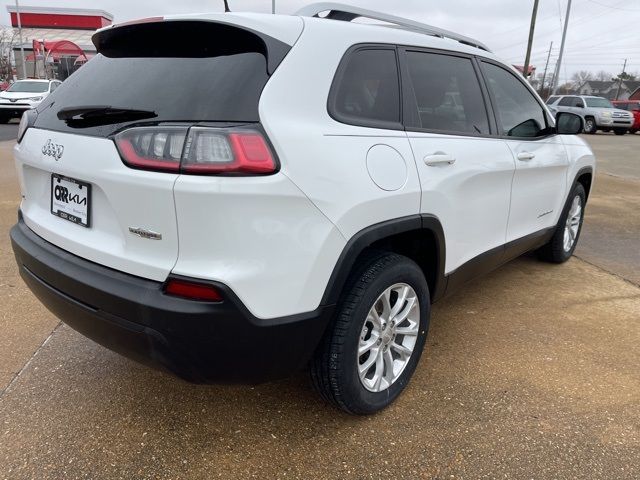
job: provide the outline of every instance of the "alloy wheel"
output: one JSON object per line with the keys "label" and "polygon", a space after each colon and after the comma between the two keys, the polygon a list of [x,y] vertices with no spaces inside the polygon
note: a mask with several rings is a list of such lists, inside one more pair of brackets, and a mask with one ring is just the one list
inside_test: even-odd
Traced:
{"label": "alloy wheel", "polygon": [[573,200],[566,221],[564,235],[564,248],[565,252],[569,252],[575,244],[578,234],[582,217],[582,202],[581,197],[577,195]]}
{"label": "alloy wheel", "polygon": [[412,357],[418,336],[420,324],[420,312],[419,301],[416,293],[412,287],[404,283],[400,283],[387,288],[373,304],[364,322],[359,342],[357,356],[357,366],[360,380],[365,389],[375,393],[384,391],[394,384],[403,372]]}

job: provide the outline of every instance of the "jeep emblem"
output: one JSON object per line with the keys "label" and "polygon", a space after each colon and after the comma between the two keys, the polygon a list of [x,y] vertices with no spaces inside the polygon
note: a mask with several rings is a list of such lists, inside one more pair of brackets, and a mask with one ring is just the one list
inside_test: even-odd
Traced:
{"label": "jeep emblem", "polygon": [[45,144],[42,149],[43,155],[53,157],[56,161],[60,160],[64,152],[64,146],[62,145],[53,143],[50,138]]}

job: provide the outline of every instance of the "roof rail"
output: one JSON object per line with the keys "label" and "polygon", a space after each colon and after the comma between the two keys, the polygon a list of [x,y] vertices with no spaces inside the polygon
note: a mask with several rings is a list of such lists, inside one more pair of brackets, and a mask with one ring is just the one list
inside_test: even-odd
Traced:
{"label": "roof rail", "polygon": [[309,5],[299,10],[295,15],[310,17],[319,17],[320,13],[328,11],[329,13],[325,18],[350,22],[357,18],[366,18],[374,20],[386,22],[400,28],[438,37],[452,39],[464,44],[490,52],[489,48],[482,43],[468,37],[460,35],[450,31],[404,18],[379,12],[344,4],[329,2],[322,2]]}

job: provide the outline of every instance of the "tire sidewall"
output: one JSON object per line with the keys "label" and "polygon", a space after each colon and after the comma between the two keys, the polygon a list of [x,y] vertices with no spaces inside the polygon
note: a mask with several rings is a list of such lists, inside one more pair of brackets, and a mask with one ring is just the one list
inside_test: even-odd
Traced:
{"label": "tire sidewall", "polygon": [[[568,260],[574,253],[577,247],[580,237],[583,225],[586,203],[586,193],[583,186],[578,182],[572,189],[564,210],[559,226],[558,231],[560,235],[560,244],[564,258],[564,260]],[[579,227],[573,244],[571,248],[568,252],[564,250],[564,238],[566,222],[573,202],[576,196],[580,196],[581,202],[581,215]]]}
{"label": "tire sidewall", "polygon": [[[382,409],[394,401],[407,385],[416,368],[426,341],[429,326],[430,308],[430,301],[428,287],[423,274],[417,265],[408,260],[394,265],[385,270],[369,284],[358,305],[351,314],[351,319],[342,350],[344,368],[339,372],[341,384],[345,386],[345,398],[351,399],[350,409],[355,413],[363,414],[372,413]],[[420,325],[418,337],[410,360],[400,377],[387,389],[377,393],[368,391],[361,383],[357,369],[358,361],[357,353],[360,335],[367,315],[374,303],[386,289],[397,283],[405,283],[411,286],[418,296],[420,313]]]}
{"label": "tire sidewall", "polygon": [[[585,133],[590,134],[595,134],[597,129],[596,122],[594,121],[596,120],[591,117],[587,117],[585,120],[585,125],[584,129]],[[586,122],[591,122],[591,128],[587,128],[588,123]]]}

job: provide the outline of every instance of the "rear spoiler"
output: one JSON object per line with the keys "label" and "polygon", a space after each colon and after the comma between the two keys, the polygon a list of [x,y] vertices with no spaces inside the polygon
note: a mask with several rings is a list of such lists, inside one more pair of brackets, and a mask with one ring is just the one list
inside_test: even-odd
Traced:
{"label": "rear spoiler", "polygon": [[203,58],[253,52],[262,53],[267,60],[268,73],[272,74],[288,53],[292,47],[283,42],[267,35],[242,26],[202,19],[174,19],[168,20],[163,17],[153,17],[146,19],[121,24],[99,30],[93,35],[92,40],[98,53],[108,57],[141,57]]}

